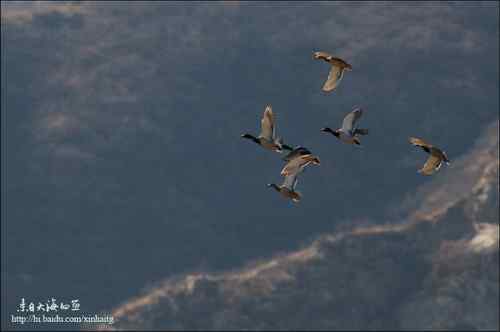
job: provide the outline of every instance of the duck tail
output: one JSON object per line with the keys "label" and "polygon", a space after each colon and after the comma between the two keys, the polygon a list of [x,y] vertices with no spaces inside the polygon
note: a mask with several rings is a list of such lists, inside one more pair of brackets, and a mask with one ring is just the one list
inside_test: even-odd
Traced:
{"label": "duck tail", "polygon": [[370,132],[368,131],[370,130],[366,129],[359,128],[355,130],[354,134],[357,135],[366,135]]}
{"label": "duck tail", "polygon": [[292,202],[299,203],[302,198],[302,194],[298,191],[295,191],[293,192],[294,194],[292,199],[294,201]]}

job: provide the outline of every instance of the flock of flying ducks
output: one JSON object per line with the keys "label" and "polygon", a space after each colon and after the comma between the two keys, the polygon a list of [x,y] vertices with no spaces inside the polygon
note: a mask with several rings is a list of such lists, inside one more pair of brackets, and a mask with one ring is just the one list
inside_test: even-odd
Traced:
{"label": "flock of flying ducks", "polygon": [[[240,136],[242,137],[251,140],[264,148],[281,154],[285,150],[290,151],[283,159],[286,163],[280,174],[285,177],[283,183],[279,186],[273,183],[267,185],[273,188],[287,198],[299,203],[301,196],[300,192],[296,191],[297,181],[298,175],[309,165],[320,165],[320,160],[317,156],[312,154],[309,149],[301,146],[297,146],[293,148],[285,144],[282,139],[276,135],[276,129],[272,107],[267,104],[261,122],[261,133],[256,137],[248,133]],[[359,128],[355,125],[362,115],[364,111],[360,108],[356,107],[344,117],[341,128],[334,130],[328,127],[322,128],[321,131],[332,134],[343,143],[361,145],[360,140],[360,136],[368,134],[368,129]],[[345,70],[352,70],[352,66],[343,60],[325,52],[314,52],[313,58],[326,61],[331,65],[330,71],[327,79],[322,88],[323,92],[331,92],[337,87],[341,80]],[[419,138],[410,137],[409,142],[413,145],[421,148],[430,155],[422,168],[418,172],[424,175],[430,175],[439,170],[443,162],[449,164],[450,162],[445,152]]]}

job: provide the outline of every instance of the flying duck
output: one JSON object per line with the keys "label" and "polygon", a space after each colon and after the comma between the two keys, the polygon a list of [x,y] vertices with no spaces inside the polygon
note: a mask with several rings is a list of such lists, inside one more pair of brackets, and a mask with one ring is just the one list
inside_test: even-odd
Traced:
{"label": "flying duck", "polygon": [[334,57],[330,54],[325,52],[320,51],[313,54],[314,59],[321,59],[331,64],[331,68],[327,79],[322,88],[323,92],[330,92],[334,90],[341,81],[343,77],[344,70],[349,69],[347,70],[352,70],[352,66],[350,64],[339,58]]}
{"label": "flying duck", "polygon": [[434,146],[426,142],[421,139],[413,137],[410,137],[409,140],[412,145],[420,147],[426,152],[430,155],[422,168],[418,172],[424,175],[430,175],[438,171],[441,167],[443,160],[449,166],[450,162],[445,152]]}
{"label": "flying duck", "polygon": [[286,176],[281,186],[279,186],[273,183],[269,184],[268,183],[268,187],[272,187],[273,188],[286,198],[291,199],[295,202],[299,202],[301,198],[301,194],[297,191],[295,191],[296,185],[297,185],[297,181],[298,173],[294,174],[293,174]]}
{"label": "flying duck", "polygon": [[321,131],[328,132],[332,134],[344,143],[361,145],[359,138],[360,135],[368,135],[368,129],[362,129],[355,127],[355,124],[359,119],[362,115],[363,111],[361,108],[356,107],[353,111],[349,112],[343,119],[342,127],[336,130],[332,130],[331,128],[327,127],[322,128]]}
{"label": "flying duck", "polygon": [[283,149],[290,150],[294,150],[289,146],[284,144],[281,138],[276,138],[276,131],[274,123],[274,117],[271,105],[267,105],[264,112],[263,116],[261,120],[261,130],[260,135],[257,137],[247,133],[240,136],[253,141],[266,149],[280,153],[281,153]]}
{"label": "flying duck", "polygon": [[304,155],[311,154],[311,153],[307,148],[300,146],[296,146],[295,148],[284,157],[283,156],[283,160],[288,162],[297,157]]}
{"label": "flying duck", "polygon": [[289,161],[284,167],[281,172],[282,177],[283,176],[287,176],[300,173],[304,168],[310,164],[320,165],[320,161],[318,157],[314,155],[310,154],[305,154],[307,155],[302,155],[295,158]]}

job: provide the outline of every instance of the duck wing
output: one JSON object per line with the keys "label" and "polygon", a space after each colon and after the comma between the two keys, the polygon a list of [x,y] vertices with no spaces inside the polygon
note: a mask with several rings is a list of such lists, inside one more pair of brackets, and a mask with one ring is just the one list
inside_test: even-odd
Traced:
{"label": "duck wing", "polygon": [[282,159],[286,161],[291,161],[291,160],[303,155],[311,154],[311,153],[307,148],[299,146],[298,146],[295,148]]}
{"label": "duck wing", "polygon": [[305,167],[318,157],[314,156],[315,155],[307,154],[307,155],[303,155],[299,157],[297,157],[288,162],[284,167],[281,172],[282,177],[283,176],[287,176],[293,174],[297,174],[301,172]]}
{"label": "duck wing", "polygon": [[420,147],[426,152],[429,153],[431,153],[431,149],[434,147],[432,145],[419,138],[411,137],[410,136],[409,140],[412,145]]}
{"label": "duck wing", "polygon": [[349,65],[347,62],[340,58],[332,56],[329,60],[329,62],[335,65],[342,67],[350,67],[350,63]]}
{"label": "duck wing", "polygon": [[419,170],[419,173],[426,175],[430,175],[434,173],[438,170],[440,169],[443,160],[439,155],[435,154],[431,154],[426,162],[423,167],[423,168]]}
{"label": "duck wing", "polygon": [[282,185],[282,187],[284,187],[290,190],[290,191],[294,191],[298,181],[298,174],[293,174],[286,176]]}
{"label": "duck wing", "polygon": [[300,166],[303,164],[300,156],[291,160],[283,167],[280,174],[283,176],[287,176],[291,174],[295,174],[299,172],[300,170]]}
{"label": "duck wing", "polygon": [[411,137],[409,139],[410,143],[416,146],[426,147],[429,148],[433,147],[432,145],[419,138]]}
{"label": "duck wing", "polygon": [[270,141],[274,140],[275,134],[274,117],[271,105],[267,105],[262,118],[261,121],[261,132],[259,136],[264,138]]}
{"label": "duck wing", "polygon": [[355,124],[359,119],[362,115],[363,111],[361,108],[355,108],[354,110],[350,112],[344,117],[342,125],[342,131],[346,132],[351,132],[354,127]]}
{"label": "duck wing", "polygon": [[339,66],[335,65],[332,65],[327,79],[322,88],[323,92],[330,92],[334,90],[340,82],[342,80],[343,76],[344,69]]}

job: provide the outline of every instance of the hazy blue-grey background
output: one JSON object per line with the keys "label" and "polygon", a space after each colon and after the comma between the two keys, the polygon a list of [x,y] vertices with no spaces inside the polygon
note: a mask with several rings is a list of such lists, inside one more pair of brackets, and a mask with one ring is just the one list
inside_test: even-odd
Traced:
{"label": "hazy blue-grey background", "polygon": [[[219,2],[205,3],[92,3],[75,1],[62,3],[2,2],[1,43],[2,187],[2,327],[22,297],[39,302],[51,297],[63,300],[79,298],[84,311],[91,313],[111,308],[151,284],[171,275],[194,270],[217,270],[237,267],[249,260],[295,248],[316,236],[344,224],[400,217],[391,211],[419,185],[431,180],[416,173],[427,156],[407,143],[408,136],[419,136],[445,149],[452,161],[470,148],[485,126],[498,120],[498,3],[258,3]],[[245,132],[258,133],[261,115],[267,103],[274,107],[278,132],[289,144],[306,146],[321,157],[321,166],[308,169],[300,178],[298,188],[304,196],[299,205],[290,203],[266,187],[267,182],[280,182],[281,157],[238,137]],[[371,130],[360,148],[344,145],[318,130],[324,126],[336,127],[355,104],[366,109],[361,124]],[[327,63],[312,60],[312,52],[325,49],[353,65],[335,92],[325,96],[320,89],[329,71]]]}

